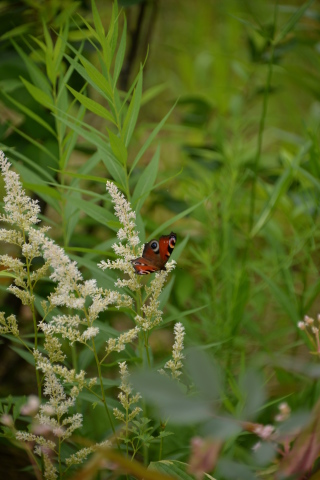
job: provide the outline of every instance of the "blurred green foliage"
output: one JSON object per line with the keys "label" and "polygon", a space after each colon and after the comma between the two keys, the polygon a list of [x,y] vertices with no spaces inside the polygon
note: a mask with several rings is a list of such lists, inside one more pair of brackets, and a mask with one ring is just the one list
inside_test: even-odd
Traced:
{"label": "blurred green foliage", "polygon": [[[279,399],[286,397],[292,409],[312,408],[319,396],[318,374],[313,377],[308,369],[298,369],[292,358],[303,366],[313,345],[296,324],[306,313],[315,316],[319,311],[319,195],[320,189],[319,136],[320,105],[319,6],[316,2],[225,1],[119,2],[127,20],[121,15],[117,43],[104,42],[104,32],[115,27],[111,2],[97,1],[96,17],[89,2],[23,0],[19,2],[0,1],[0,128],[1,144],[19,172],[26,187],[40,199],[45,220],[53,227],[53,235],[81,265],[87,278],[94,274],[105,288],[115,280],[96,270],[96,264],[102,256],[111,257],[110,249],[117,228],[104,187],[106,177],[115,180],[139,212],[137,219],[142,241],[172,229],[178,234],[179,264],[163,297],[168,321],[181,320],[187,331],[186,344],[199,346],[215,358],[224,372],[222,405],[227,413],[238,417],[249,413],[241,382],[247,377],[247,391],[261,391],[261,380],[249,376],[251,365],[264,370],[266,386],[253,409],[262,423],[272,422]],[[191,422],[166,440],[163,458],[187,459],[189,438],[198,431],[196,417]],[[251,456],[252,434],[234,434],[224,443],[223,454],[229,461],[253,465]],[[169,354],[171,340],[162,328],[151,337],[155,364]],[[12,390],[11,377],[20,360],[5,352],[2,374],[3,396]],[[98,407],[91,416],[84,435],[102,436]],[[230,478],[230,465],[221,463],[219,479]],[[116,329],[123,320],[118,312],[107,319]],[[20,309],[3,293],[3,302],[8,311]],[[21,392],[22,379],[18,378],[15,393]],[[239,478],[249,478],[247,469]]]}

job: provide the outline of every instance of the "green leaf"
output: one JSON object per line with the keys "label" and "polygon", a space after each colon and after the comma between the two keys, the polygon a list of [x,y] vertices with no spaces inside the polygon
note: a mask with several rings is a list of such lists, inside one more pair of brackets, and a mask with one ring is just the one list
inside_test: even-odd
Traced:
{"label": "green leaf", "polygon": [[113,3],[111,19],[110,20],[108,32],[105,43],[103,43],[103,50],[104,62],[109,72],[112,61],[116,47],[117,43],[118,33],[118,8],[117,1],[114,1]]}
{"label": "green leaf", "polygon": [[161,324],[161,326],[155,328],[157,329],[161,328],[162,325],[167,324],[174,321],[179,320],[189,315],[191,315],[205,308],[206,308],[206,304],[205,306],[197,307],[197,308],[185,311],[178,312],[170,316],[165,318]]}
{"label": "green leaf", "polygon": [[17,278],[17,275],[14,274],[9,272],[6,270],[1,270],[0,273],[0,277],[4,277]]}
{"label": "green leaf", "polygon": [[55,137],[56,137],[56,133],[48,123],[41,117],[36,114],[31,110],[27,107],[16,100],[2,90],[2,94],[14,105],[21,111],[36,122],[42,126],[47,130]]}
{"label": "green leaf", "polygon": [[276,39],[276,43],[278,43],[285,38],[288,33],[293,30],[293,29],[305,12],[314,1],[315,0],[310,0],[305,3],[299,8],[296,11],[289,19],[287,23],[282,27],[278,36]]}
{"label": "green leaf", "polygon": [[[106,80],[99,71],[92,66],[88,68],[89,72],[84,68],[80,65],[79,65],[77,61],[70,57],[69,55],[65,54],[65,57],[69,62],[72,67],[98,92],[105,98],[112,103],[112,90],[110,93],[110,86]],[[90,65],[76,50],[75,52],[77,55],[81,62]],[[94,72],[98,72],[97,76]]]}
{"label": "green leaf", "polygon": [[168,118],[171,114],[176,105],[176,102],[173,107],[171,109],[152,132],[148,138],[139,151],[134,160],[130,170],[130,175],[137,164],[154,139],[165,123]]}
{"label": "green leaf", "polygon": [[99,12],[97,8],[94,0],[92,0],[91,5],[92,10],[93,18],[95,29],[97,33],[100,40],[101,45],[102,44],[105,37],[105,33],[103,25],[101,21]]}
{"label": "green leaf", "polygon": [[42,182],[43,182],[43,178],[49,179],[48,180],[53,183],[56,183],[53,177],[44,169],[31,160],[27,157],[16,150],[11,148],[7,150],[11,153],[12,157],[14,156],[20,159],[24,163],[30,166],[39,173],[42,177],[40,177]]}
{"label": "green leaf", "polygon": [[162,309],[163,309],[167,303],[169,299],[174,283],[175,278],[173,275],[170,280],[165,286],[162,291],[159,297],[159,303],[160,301],[159,308]]}
{"label": "green leaf", "polygon": [[38,103],[49,109],[54,110],[54,106],[52,98],[39,88],[33,85],[22,77],[20,77],[26,88],[30,94],[34,99]]}
{"label": "green leaf", "polygon": [[120,163],[125,166],[127,161],[127,156],[128,154],[127,149],[124,144],[121,138],[120,138],[112,132],[108,130],[110,142],[110,145],[115,156]]}
{"label": "green leaf", "polygon": [[[108,144],[108,138],[102,135],[92,127],[88,125],[83,122],[77,121],[76,122],[68,120],[69,116],[73,121],[73,117],[67,115],[61,116],[55,115],[56,117],[78,133],[81,136],[86,139],[89,143],[94,145],[98,150],[100,156],[103,162],[108,170],[115,180],[117,182],[124,187],[126,186],[126,176],[125,172],[123,168],[115,158],[112,151],[110,146]],[[79,125],[84,125],[85,128]]]}
{"label": "green leaf", "polygon": [[0,37],[0,40],[3,41],[8,39],[12,39],[13,37],[20,36],[27,32],[31,32],[34,27],[36,25],[32,22],[28,23],[25,23],[16,27],[12,28],[11,28]]}
{"label": "green leaf", "polygon": [[94,86],[97,86],[105,95],[112,104],[113,102],[113,93],[111,85],[109,83],[102,73],[87,60],[81,54],[79,57],[82,64],[85,70],[89,77],[92,81]]}
{"label": "green leaf", "polygon": [[80,199],[75,199],[69,196],[68,201],[75,203],[78,207],[78,208],[84,212],[89,216],[94,219],[98,222],[104,225],[113,230],[117,230],[113,226],[115,219],[114,215],[109,212],[104,208],[87,201]]}
{"label": "green leaf", "polygon": [[266,203],[256,223],[253,227],[250,233],[250,237],[252,238],[259,232],[269,219],[273,211],[283,195],[285,194],[289,187],[292,181],[292,167],[288,167],[283,173],[276,183],[272,191],[271,195],[269,199]]}
{"label": "green leaf", "polygon": [[[69,132],[65,136],[66,130],[66,124],[61,122],[60,125],[60,130],[64,133],[63,147],[63,151],[59,161],[59,167],[64,170],[67,166],[70,158],[75,149],[78,136],[77,137],[77,132],[73,129],[69,130]],[[80,121],[83,119],[85,112],[85,106],[81,105],[75,118],[76,121]],[[60,99],[59,104],[60,106]]]}
{"label": "green leaf", "polygon": [[148,165],[143,171],[139,178],[134,191],[132,198],[132,203],[137,214],[139,212],[148,194],[151,190],[153,186],[156,179],[158,170],[160,154],[160,147],[158,147],[156,151]]}
{"label": "green leaf", "polygon": [[69,254],[70,258],[76,261],[78,265],[86,268],[90,271],[92,275],[97,281],[99,286],[109,289],[114,289],[114,285],[116,280],[116,276],[115,272],[107,270],[103,270],[97,266],[96,261],[91,261],[89,258],[80,256],[80,257],[75,255]]}
{"label": "green leaf", "polygon": [[212,410],[211,405],[198,398],[192,397],[187,397],[182,391],[179,385],[174,381],[166,376],[150,371],[144,371],[132,375],[131,380],[136,390],[140,392],[145,400],[150,402],[158,407],[161,413],[165,417],[170,417],[172,423],[183,425],[190,425],[201,421],[208,420],[212,415]]}
{"label": "green leaf", "polygon": [[26,139],[29,143],[33,145],[37,148],[43,152],[49,157],[57,163],[58,161],[54,154],[52,154],[50,150],[49,150],[40,142],[36,140],[19,129],[13,126],[12,129],[22,137]]}
{"label": "green leaf", "polygon": [[62,175],[65,176],[69,176],[73,178],[82,179],[88,181],[93,181],[98,183],[102,183],[106,184],[106,183],[108,180],[108,178],[98,177],[85,174],[81,174],[68,171],[58,170],[54,169],[54,171],[58,172]]}
{"label": "green leaf", "polygon": [[163,231],[169,226],[188,215],[202,204],[209,198],[207,197],[202,200],[196,204],[194,206],[190,207],[177,215],[173,217],[159,226],[159,227],[155,229],[149,237],[149,239],[155,238],[159,233]]}
{"label": "green leaf", "polygon": [[269,287],[271,292],[278,303],[281,307],[286,312],[295,326],[300,320],[300,316],[292,301],[291,296],[287,295],[278,285],[278,284],[266,275],[259,269],[253,268],[253,270],[256,274],[262,278]]}
{"label": "green leaf", "polygon": [[47,185],[41,185],[34,183],[23,182],[24,187],[34,192],[39,194],[44,194],[61,201],[61,195],[58,190],[54,189]]}
{"label": "green leaf", "polygon": [[20,57],[22,58],[26,66],[31,79],[36,88],[37,87],[45,94],[49,97],[51,97],[51,87],[47,79],[47,78],[41,70],[41,69],[37,67],[36,63],[27,55],[24,52],[13,40],[12,42]]}
{"label": "green leaf", "polygon": [[[187,472],[189,467],[189,465],[185,463],[175,460],[161,460],[156,462],[150,462],[149,467],[148,465],[148,470],[155,471],[168,475],[174,476],[176,478],[180,480],[194,480],[195,477]],[[203,475],[200,477],[210,480],[216,480],[211,476],[203,472]]]}
{"label": "green leaf", "polygon": [[10,345],[10,348],[14,351],[22,358],[28,363],[33,366],[35,365],[35,361],[33,356],[31,353],[24,349]]}
{"label": "green leaf", "polygon": [[186,364],[191,378],[197,389],[200,393],[202,398],[205,398],[208,402],[213,404],[215,402],[221,397],[221,372],[217,364],[214,363],[212,358],[211,358],[203,352],[195,348],[188,351],[186,358]]}
{"label": "green leaf", "polygon": [[120,42],[115,61],[113,76],[113,89],[115,89],[118,80],[122,67],[124,59],[126,47],[126,43],[127,27],[126,18],[124,18],[124,22],[122,34]]}
{"label": "green leaf", "polygon": [[41,186],[47,187],[46,183],[35,173],[23,165],[13,160],[15,167],[23,179],[25,183],[36,185],[38,189],[39,196],[42,198],[58,212],[60,212],[60,206],[58,200],[54,196],[54,194],[50,195],[46,192],[41,191]]}
{"label": "green leaf", "polygon": [[137,120],[140,108],[142,91],[142,70],[140,70],[137,85],[134,91],[127,113],[124,121],[123,128],[121,133],[121,137],[123,140],[126,147],[129,145]]}
{"label": "green leaf", "polygon": [[142,96],[141,105],[142,106],[146,104],[152,100],[165,90],[167,87],[168,89],[168,85],[167,83],[163,83],[163,84],[156,85],[150,88],[143,92]]}
{"label": "green leaf", "polygon": [[109,111],[104,107],[100,104],[84,95],[78,92],[68,85],[67,88],[70,90],[77,100],[89,110],[99,116],[111,122],[116,125],[116,123],[113,117]]}

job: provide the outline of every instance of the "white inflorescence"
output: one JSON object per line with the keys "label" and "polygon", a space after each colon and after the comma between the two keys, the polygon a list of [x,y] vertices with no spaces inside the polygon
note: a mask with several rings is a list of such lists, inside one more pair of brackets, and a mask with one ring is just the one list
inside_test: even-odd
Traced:
{"label": "white inflorescence", "polygon": [[[183,353],[184,346],[183,342],[185,333],[185,330],[182,324],[179,322],[174,325],[174,331],[175,341],[172,350],[172,359],[171,359],[165,363],[164,368],[171,370],[171,374],[172,378],[176,379],[182,374],[181,370],[183,366],[182,361],[184,357]],[[160,373],[165,373],[165,370],[160,370]]]}
{"label": "white inflorescence", "polygon": [[0,215],[0,220],[9,223],[19,225],[26,230],[31,226],[39,222],[38,215],[40,212],[40,208],[37,201],[30,199],[25,193],[24,189],[23,189],[19,179],[19,175],[9,169],[11,165],[1,150],[0,152],[0,166],[5,183],[6,195],[4,198],[4,209],[6,213],[5,215]]}
{"label": "white inflorescence", "polygon": [[114,408],[113,411],[114,416],[119,420],[126,423],[131,421],[143,410],[139,407],[130,408],[132,405],[138,402],[141,397],[142,396],[138,393],[132,395],[132,387],[129,381],[129,372],[127,367],[126,362],[119,362],[120,371],[121,383],[119,387],[120,391],[118,397],[121,404],[126,413],[124,413],[117,408]]}
{"label": "white inflorescence", "polygon": [[[13,230],[0,228],[0,240],[15,245],[21,249],[23,260],[6,255],[0,255],[0,264],[15,275],[13,283],[7,289],[19,298],[24,305],[29,305],[34,312],[36,298],[32,291],[39,280],[48,274],[55,285],[47,299],[40,302],[44,315],[38,327],[44,334],[44,346],[46,355],[35,349],[33,353],[37,369],[43,372],[44,386],[44,393],[48,398],[46,403],[34,406],[32,412],[36,413],[39,429],[47,430],[55,441],[48,440],[39,434],[18,431],[16,435],[17,440],[35,443],[35,452],[43,457],[45,476],[48,480],[57,478],[57,471],[51,461],[52,453],[58,454],[57,444],[69,438],[75,430],[82,426],[82,414],[70,414],[70,409],[74,407],[77,397],[84,388],[91,389],[96,383],[96,378],[86,380],[84,371],[77,372],[63,365],[66,357],[62,350],[62,341],[66,339],[70,345],[78,341],[93,350],[95,337],[100,333],[94,322],[111,305],[120,308],[133,309],[133,299],[128,295],[98,287],[95,279],[84,281],[76,262],[71,260],[60,246],[46,236],[48,228],[38,226],[40,209],[38,203],[27,196],[20,181],[18,174],[10,170],[10,164],[4,154],[0,151],[0,167],[5,184],[6,194],[4,198],[4,214],[0,214],[0,220],[14,226]],[[101,262],[99,268],[119,269],[127,275],[127,279],[118,279],[115,283],[115,287],[126,287],[135,292],[142,288],[142,284],[132,265],[131,260],[142,254],[142,247],[137,247],[140,243],[135,223],[135,214],[126,198],[111,181],[105,185],[112,199],[116,215],[122,225],[117,235],[120,242],[113,245],[113,250],[120,257],[113,261]],[[157,272],[146,289],[146,299],[135,319],[137,326],[115,338],[106,339],[106,355],[112,352],[120,352],[137,338],[140,330],[149,331],[162,321],[159,298],[168,274],[174,267],[175,261],[166,263],[166,271]],[[127,423],[135,418],[141,411],[140,407],[134,405],[140,400],[140,393],[132,393],[127,366],[125,362],[119,364],[121,380],[119,399],[123,410],[114,409],[114,416]],[[166,364],[166,368],[171,368],[173,376],[178,377],[180,373],[184,332],[181,324],[176,324],[175,329],[175,340],[172,365]],[[7,317],[0,311],[0,333],[13,335],[19,337],[18,323],[14,314]],[[65,460],[68,466],[80,463],[100,445],[82,449]],[[31,406],[27,404],[24,408],[27,415],[31,415]],[[56,307],[67,307],[67,313],[57,311]],[[32,261],[39,256],[45,261],[41,263]]]}
{"label": "white inflorescence", "polygon": [[[97,265],[104,270],[107,269],[119,269],[130,277],[127,279],[118,279],[115,284],[118,287],[128,287],[130,290],[135,291],[141,288],[141,285],[137,278],[130,260],[134,259],[141,251],[136,248],[140,242],[137,231],[135,230],[136,226],[134,221],[136,217],[135,213],[132,209],[130,204],[122,193],[118,189],[115,184],[107,181],[106,188],[112,198],[112,202],[114,205],[115,214],[118,218],[122,226],[117,235],[120,241],[118,244],[114,243],[112,247],[115,252],[120,258],[113,261],[102,261]],[[125,245],[121,243],[123,240],[127,241]]]}

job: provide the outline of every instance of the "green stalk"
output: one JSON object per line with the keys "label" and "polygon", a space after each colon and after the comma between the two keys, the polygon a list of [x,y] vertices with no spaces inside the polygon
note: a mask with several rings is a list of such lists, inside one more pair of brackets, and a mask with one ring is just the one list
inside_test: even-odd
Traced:
{"label": "green stalk", "polygon": [[255,206],[256,194],[257,172],[260,160],[262,147],[263,136],[268,106],[269,96],[271,84],[272,75],[273,71],[274,49],[275,45],[272,41],[268,71],[265,89],[263,100],[262,112],[259,124],[258,138],[257,143],[257,149],[254,161],[253,168],[253,178],[251,194],[250,202],[249,221],[249,232],[251,231],[253,226],[254,220]]}
{"label": "green stalk", "polygon": [[[38,330],[35,312],[34,304],[33,299],[30,304],[30,308],[32,313],[34,330],[34,349],[37,350],[38,348]],[[31,299],[33,296],[33,288],[31,280],[30,267],[30,262],[28,258],[26,257],[27,279],[27,284],[29,287]],[[35,364],[35,370],[37,386],[39,399],[41,400],[41,381],[39,372]],[[24,243],[26,243],[26,238],[25,231],[24,229],[22,230]]]}
{"label": "green stalk", "polygon": [[92,339],[93,350],[96,363],[97,367],[101,390],[102,399],[112,430],[115,437],[116,439],[116,433],[115,428],[113,424],[112,418],[106,400],[104,390],[102,377],[101,370],[101,366],[98,357],[95,345],[94,339]]}

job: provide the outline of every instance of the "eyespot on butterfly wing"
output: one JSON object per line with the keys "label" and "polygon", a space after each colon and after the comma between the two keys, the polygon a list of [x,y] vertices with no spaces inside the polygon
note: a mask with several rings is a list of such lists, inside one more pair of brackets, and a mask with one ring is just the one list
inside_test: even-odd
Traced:
{"label": "eyespot on butterfly wing", "polygon": [[144,275],[152,273],[161,270],[166,270],[165,265],[169,259],[174,248],[176,242],[177,236],[173,231],[168,235],[164,235],[159,238],[159,240],[153,239],[149,242],[144,245],[144,249],[141,257],[131,260],[131,262],[135,270],[138,275]]}

